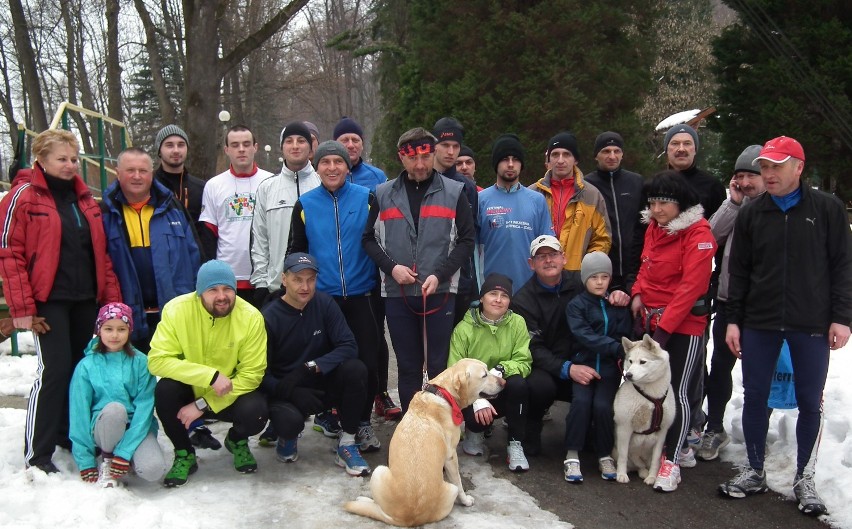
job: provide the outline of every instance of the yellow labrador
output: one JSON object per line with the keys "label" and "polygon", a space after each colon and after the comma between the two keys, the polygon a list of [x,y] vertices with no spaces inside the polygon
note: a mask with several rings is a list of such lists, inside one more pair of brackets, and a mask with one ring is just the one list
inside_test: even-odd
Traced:
{"label": "yellow labrador", "polygon": [[[490,374],[485,364],[479,360],[463,359],[431,380],[430,387],[415,394],[405,415],[397,427],[389,445],[389,465],[377,467],[372,474],[370,486],[373,499],[361,497],[344,505],[344,510],[393,525],[406,527],[417,526],[441,520],[449,514],[456,499],[463,505],[471,506],[475,499],[464,492],[460,477],[456,448],[460,438],[461,410],[470,405],[478,398],[494,398],[506,385],[502,378]],[[444,470],[450,482],[445,482],[443,476]]]}

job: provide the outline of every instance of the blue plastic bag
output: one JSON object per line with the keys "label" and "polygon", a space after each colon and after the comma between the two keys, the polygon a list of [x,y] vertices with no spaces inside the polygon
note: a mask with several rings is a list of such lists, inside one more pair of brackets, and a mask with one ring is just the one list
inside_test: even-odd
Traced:
{"label": "blue plastic bag", "polygon": [[775,409],[793,409],[797,408],[797,404],[795,392],[794,376],[788,343],[785,340],[782,345],[775,372],[774,371],[768,402],[768,407]]}

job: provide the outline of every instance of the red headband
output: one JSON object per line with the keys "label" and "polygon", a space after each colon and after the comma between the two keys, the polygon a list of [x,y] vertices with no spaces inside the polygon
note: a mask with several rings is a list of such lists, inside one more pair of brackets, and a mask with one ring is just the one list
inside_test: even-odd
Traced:
{"label": "red headband", "polygon": [[398,151],[400,155],[410,157],[420,154],[430,154],[434,152],[434,142],[429,138],[424,138],[422,139],[408,142],[400,146]]}

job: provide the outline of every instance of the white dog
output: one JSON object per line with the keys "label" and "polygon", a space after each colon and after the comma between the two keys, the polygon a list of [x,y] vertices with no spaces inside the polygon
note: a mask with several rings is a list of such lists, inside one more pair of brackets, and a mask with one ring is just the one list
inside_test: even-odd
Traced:
{"label": "white dog", "polygon": [[[503,389],[505,382],[488,371],[485,363],[474,359],[462,359],[431,380],[428,389],[415,394],[405,415],[398,425],[390,442],[388,466],[378,466],[372,474],[370,485],[373,498],[360,497],[343,505],[347,511],[398,526],[417,526],[441,520],[449,514],[456,500],[466,506],[471,506],[475,499],[464,492],[459,471],[456,447],[460,438],[462,417],[460,410],[470,405],[478,398],[493,398]],[[444,481],[444,472],[448,481]]]}
{"label": "white dog", "polygon": [[660,460],[667,431],[673,422],[675,414],[675,398],[671,385],[671,373],[668,353],[646,334],[641,341],[633,342],[626,338],[622,339],[625,355],[624,382],[617,392],[614,403],[615,436],[616,440],[613,456],[617,463],[617,482],[629,483],[628,472],[636,469],[647,485],[653,485],[660,468]]}

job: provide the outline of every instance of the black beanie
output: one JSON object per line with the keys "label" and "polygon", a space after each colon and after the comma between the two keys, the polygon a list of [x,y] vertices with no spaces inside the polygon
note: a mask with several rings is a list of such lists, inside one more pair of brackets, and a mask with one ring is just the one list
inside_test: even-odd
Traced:
{"label": "black beanie", "polygon": [[307,127],[302,121],[296,121],[286,124],[280,133],[280,144],[283,145],[285,139],[290,136],[301,136],[306,139],[308,144],[312,146],[312,139],[310,130]]}
{"label": "black beanie", "polygon": [[523,167],[525,156],[525,152],[521,143],[517,135],[509,133],[499,136],[495,141],[492,150],[492,165],[495,171],[500,161],[509,156],[513,156],[520,161]]}
{"label": "black beanie", "polygon": [[474,152],[469,146],[465,145],[461,145],[461,146],[458,157],[461,157],[466,156],[475,159],[475,154]]}
{"label": "black beanie", "polygon": [[451,117],[443,117],[437,121],[434,125],[432,133],[437,139],[437,143],[440,143],[444,141],[455,141],[462,145],[463,140],[464,128],[458,121]]}
{"label": "black beanie", "polygon": [[488,291],[497,290],[504,292],[511,298],[513,291],[513,281],[507,276],[497,273],[491,273],[486,277],[480,290],[480,298],[484,296]]}
{"label": "black beanie", "polygon": [[560,132],[551,138],[548,143],[547,152],[548,159],[552,150],[556,148],[562,148],[571,152],[575,159],[580,160],[577,138],[570,132]]}
{"label": "black beanie", "polygon": [[607,147],[613,146],[622,149],[624,148],[624,140],[618,133],[610,131],[599,134],[595,141],[594,148],[593,157],[596,157],[601,150]]}

